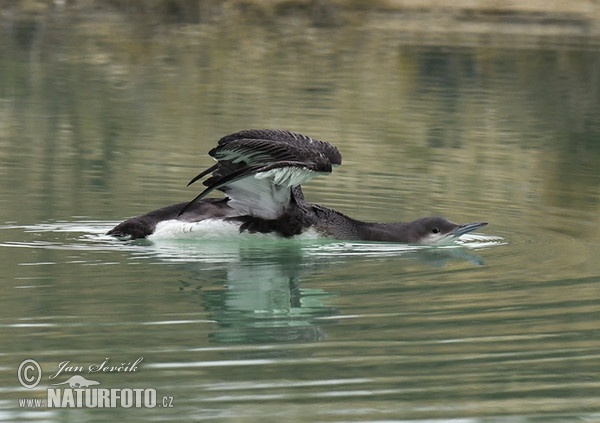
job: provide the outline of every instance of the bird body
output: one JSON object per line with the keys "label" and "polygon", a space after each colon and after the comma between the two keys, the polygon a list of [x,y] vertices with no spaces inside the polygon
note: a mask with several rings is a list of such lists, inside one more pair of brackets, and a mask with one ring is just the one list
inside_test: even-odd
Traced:
{"label": "bird body", "polygon": [[[260,234],[286,238],[299,237],[317,237],[346,240],[417,243],[429,244],[450,241],[487,224],[483,222],[459,225],[441,217],[427,217],[404,223],[371,223],[353,219],[338,211],[305,201],[301,186],[315,177],[331,173],[334,166],[341,165],[342,159],[337,148],[328,143],[295,133],[281,130],[245,130],[223,137],[209,153],[217,162],[193,178],[188,185],[207,177],[202,183],[207,187],[192,201],[165,207],[124,221],[108,232],[109,235],[130,239],[191,236],[207,239],[221,239],[224,233],[234,236],[241,234]],[[226,198],[204,198],[215,189],[226,193]]]}

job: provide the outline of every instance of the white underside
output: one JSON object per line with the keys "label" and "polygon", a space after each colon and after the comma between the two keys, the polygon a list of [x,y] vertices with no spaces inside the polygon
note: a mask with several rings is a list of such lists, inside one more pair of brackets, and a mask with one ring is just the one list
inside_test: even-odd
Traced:
{"label": "white underside", "polygon": [[[149,240],[172,239],[188,239],[209,240],[224,241],[256,238],[273,239],[285,239],[276,233],[270,233],[266,234],[260,233],[239,232],[240,223],[236,222],[226,221],[222,219],[208,219],[197,222],[187,222],[174,219],[159,222],[156,227],[154,233],[148,236]],[[294,238],[295,239],[315,239],[320,238],[314,229],[310,228]]]}

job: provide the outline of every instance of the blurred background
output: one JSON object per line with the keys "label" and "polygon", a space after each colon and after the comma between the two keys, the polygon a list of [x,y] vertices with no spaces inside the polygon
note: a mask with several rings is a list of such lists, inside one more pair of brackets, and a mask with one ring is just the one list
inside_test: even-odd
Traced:
{"label": "blurred background", "polygon": [[[469,190],[496,220],[506,218],[510,203],[525,203],[528,209],[567,204],[573,209],[598,209],[599,61],[598,51],[600,9],[594,1],[455,2],[433,1],[199,1],[195,0],[113,1],[8,1],[2,9],[0,132],[5,207],[0,208],[3,220],[15,219],[13,204],[19,202],[18,220],[59,219],[74,215],[116,219],[192,195],[183,186],[196,170],[210,162],[205,153],[222,135],[249,127],[282,127],[338,144],[346,161],[338,176],[314,183],[332,198],[366,183],[374,190],[391,184],[400,213],[409,218],[417,213],[440,212],[459,206]],[[598,224],[585,228],[577,218],[569,229],[598,235]],[[553,212],[540,211],[547,225],[553,225]],[[386,214],[387,206],[358,217]],[[350,201],[363,201],[359,194]]]}
{"label": "blurred background", "polygon": [[[0,421],[103,421],[127,420],[308,421],[444,420],[477,421],[600,421],[600,324],[600,3],[594,0],[452,1],[428,0],[53,0],[4,0],[0,9],[0,382]],[[487,221],[491,224],[465,248],[419,250],[408,246],[348,244],[125,243],[102,236],[122,219],[194,197],[200,187],[184,185],[213,161],[207,154],[221,136],[246,128],[287,128],[335,144],[343,155],[343,165],[326,178],[317,178],[304,188],[306,198],[364,220],[403,221],[436,214],[458,222]],[[17,398],[45,397],[48,378],[33,392],[20,388],[14,372],[24,358],[39,359],[45,372],[55,370],[58,362],[99,363],[107,357],[128,362],[145,356],[140,374],[103,376],[101,386],[151,387],[175,397],[175,410],[19,410]]]}

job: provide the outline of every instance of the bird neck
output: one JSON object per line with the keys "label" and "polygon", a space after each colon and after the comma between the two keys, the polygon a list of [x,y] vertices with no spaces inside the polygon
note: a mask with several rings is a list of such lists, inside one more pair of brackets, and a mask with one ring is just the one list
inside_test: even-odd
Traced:
{"label": "bird neck", "polygon": [[368,241],[391,242],[410,242],[411,240],[408,233],[406,223],[376,223],[356,221],[360,239]]}
{"label": "bird neck", "polygon": [[403,223],[372,223],[354,219],[336,210],[317,205],[311,205],[315,218],[312,223],[319,230],[327,235],[337,239],[388,242],[410,242],[406,225]]}

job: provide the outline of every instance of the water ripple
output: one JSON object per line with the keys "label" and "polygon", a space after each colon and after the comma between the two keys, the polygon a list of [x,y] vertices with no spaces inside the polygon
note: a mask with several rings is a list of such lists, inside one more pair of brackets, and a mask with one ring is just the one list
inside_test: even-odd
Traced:
{"label": "water ripple", "polygon": [[[331,259],[357,257],[392,257],[407,256],[434,251],[438,256],[442,255],[450,259],[466,260],[476,264],[481,264],[481,259],[468,251],[507,244],[501,237],[478,234],[466,234],[456,244],[440,246],[425,246],[393,243],[353,242],[330,240],[258,240],[224,241],[166,240],[154,241],[140,240],[124,242],[105,235],[106,231],[114,226],[115,222],[88,221],[70,222],[43,223],[32,225],[2,225],[0,229],[10,233],[39,235],[50,239],[6,240],[0,243],[0,247],[77,251],[85,250],[94,251],[114,251],[129,252],[138,258],[155,257],[172,262],[198,261],[209,262],[229,262],[239,260],[240,249],[250,249],[276,252],[280,252],[286,249],[295,248],[306,257]],[[97,262],[75,259],[69,263],[95,265],[119,264],[115,261]],[[29,262],[19,264],[25,266],[46,265],[55,264],[51,262]],[[23,238],[16,234],[14,238]]]}

